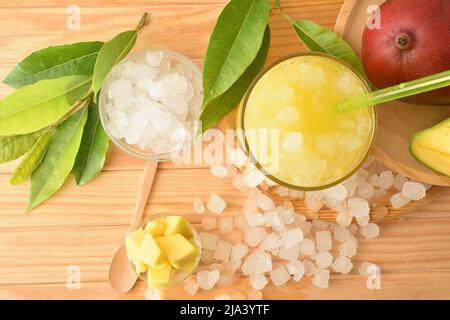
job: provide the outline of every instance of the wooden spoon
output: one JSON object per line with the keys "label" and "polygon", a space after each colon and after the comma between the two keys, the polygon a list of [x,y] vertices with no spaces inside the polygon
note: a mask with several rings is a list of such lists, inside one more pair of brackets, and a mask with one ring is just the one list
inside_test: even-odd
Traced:
{"label": "wooden spoon", "polygon": [[[112,288],[118,292],[125,293],[132,289],[138,277],[134,271],[133,271],[128,259],[125,246],[125,243],[123,243],[112,258],[110,262],[108,273],[108,279]],[[135,212],[130,225],[129,232],[133,231],[141,221],[150,191],[152,187],[158,163],[154,162],[148,161],[145,166],[143,179]]]}

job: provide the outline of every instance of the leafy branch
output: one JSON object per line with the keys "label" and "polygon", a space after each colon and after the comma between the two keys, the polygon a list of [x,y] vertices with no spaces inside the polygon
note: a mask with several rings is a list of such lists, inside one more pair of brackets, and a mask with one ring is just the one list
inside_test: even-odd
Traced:
{"label": "leafy branch", "polygon": [[11,161],[25,155],[11,176],[10,183],[16,185],[31,179],[28,212],[46,200],[60,189],[69,174],[73,171],[78,185],[84,185],[96,177],[102,171],[109,143],[109,139],[100,123],[98,107],[95,101],[105,79],[114,66],[126,56],[134,46],[139,32],[147,23],[148,13],[144,13],[135,29],[121,33],[106,43],[100,42],[86,42],[49,47],[35,52],[17,64],[3,81],[17,90],[0,101],[0,163]]}

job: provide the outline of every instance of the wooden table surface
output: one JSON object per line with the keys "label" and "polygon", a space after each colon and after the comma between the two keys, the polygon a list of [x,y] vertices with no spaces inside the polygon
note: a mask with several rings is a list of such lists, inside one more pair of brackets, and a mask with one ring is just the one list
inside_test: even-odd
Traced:
{"label": "wooden table surface", "polygon": [[[110,287],[106,278],[108,262],[123,238],[131,218],[142,174],[143,163],[128,157],[112,146],[103,173],[87,186],[77,188],[72,177],[57,195],[36,210],[29,216],[24,216],[29,186],[10,187],[7,182],[14,163],[0,166],[0,299],[141,299],[144,287],[141,282],[129,294],[117,294]],[[141,34],[136,48],[163,47],[178,51],[190,57],[201,66],[208,39],[217,17],[227,0],[155,0],[151,1],[99,0],[1,0],[0,5],[0,78],[4,77],[15,64],[32,51],[49,45],[92,40],[107,40],[119,32],[133,27],[144,11],[151,11],[151,23]],[[331,275],[330,289],[319,289],[313,286],[310,278],[278,288],[270,285],[264,289],[264,298],[273,299],[450,299],[450,191],[446,193],[431,204],[401,220],[387,222],[381,225],[381,236],[375,240],[360,242],[359,252],[354,261],[370,261],[382,266],[382,290],[371,291],[366,288],[365,279],[354,270],[350,275]],[[183,214],[196,224],[201,218],[193,213],[192,200],[199,197],[205,201],[215,191],[229,203],[225,214],[238,215],[242,207],[242,195],[232,189],[230,180],[213,177],[206,166],[179,166],[170,163],[161,165],[146,210],[146,215],[161,213]],[[343,0],[283,0],[285,8],[294,18],[307,18],[332,29]],[[271,18],[272,40],[269,61],[286,54],[304,49],[288,23],[276,12]],[[75,3],[81,8],[81,30],[68,30],[66,26],[68,5]],[[67,288],[67,268],[72,265],[81,268],[81,288],[75,291]],[[247,279],[240,278],[234,288],[221,289],[221,293],[246,289]],[[174,289],[167,293],[168,298],[187,298],[180,289]],[[219,291],[201,293],[195,298],[213,298]],[[12,90],[1,84],[0,96],[3,97]]]}

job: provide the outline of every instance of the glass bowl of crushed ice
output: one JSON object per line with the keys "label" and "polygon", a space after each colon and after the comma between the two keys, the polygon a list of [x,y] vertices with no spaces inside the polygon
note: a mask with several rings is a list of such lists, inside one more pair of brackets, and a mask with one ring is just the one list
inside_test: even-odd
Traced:
{"label": "glass bowl of crushed ice", "polygon": [[131,55],[115,66],[105,81],[100,95],[99,106],[101,122],[111,140],[120,148],[130,155],[139,158],[152,161],[163,161],[175,159],[180,155],[183,149],[190,148],[198,141],[198,122],[201,110],[202,96],[202,76],[198,67],[186,57],[178,53],[161,49],[147,49]]}

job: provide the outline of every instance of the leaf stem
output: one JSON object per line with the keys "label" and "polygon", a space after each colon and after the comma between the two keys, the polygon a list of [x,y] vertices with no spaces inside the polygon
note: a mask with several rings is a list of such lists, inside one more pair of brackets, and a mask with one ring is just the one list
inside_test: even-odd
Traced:
{"label": "leaf stem", "polygon": [[93,92],[91,91],[90,91],[85,98],[82,99],[76,102],[70,110],[60,119],[55,123],[49,126],[49,128],[55,128],[57,127],[63,122],[69,118],[78,111],[85,107],[87,105],[92,101],[93,96]]}
{"label": "leaf stem", "polygon": [[148,16],[148,12],[145,12],[141,18],[137,26],[136,27],[136,31],[140,31],[147,23]]}

